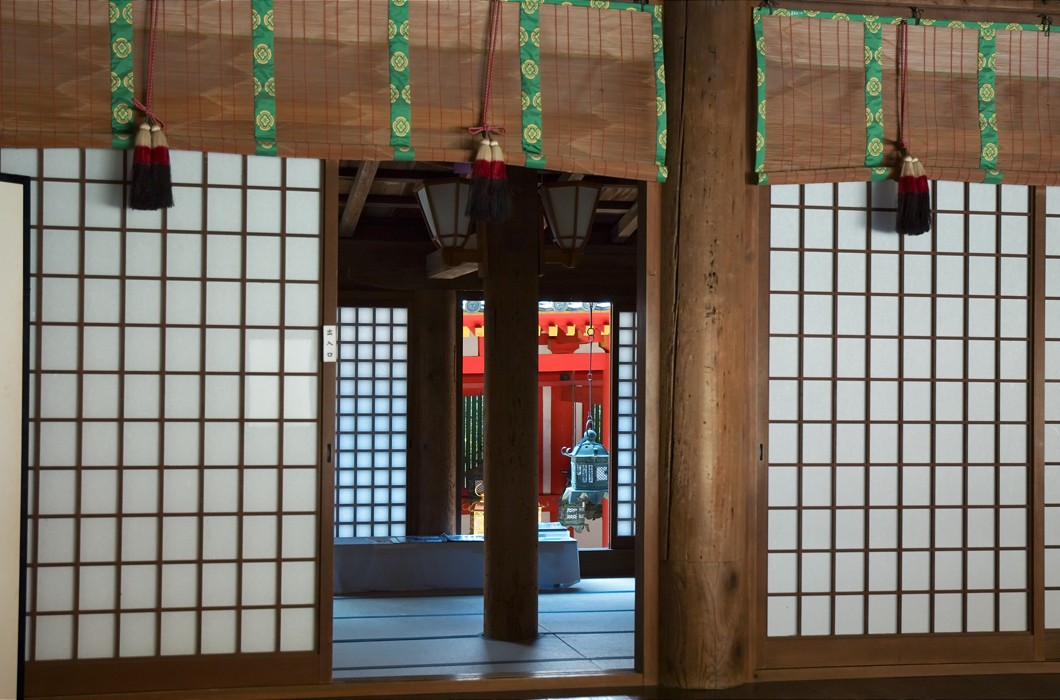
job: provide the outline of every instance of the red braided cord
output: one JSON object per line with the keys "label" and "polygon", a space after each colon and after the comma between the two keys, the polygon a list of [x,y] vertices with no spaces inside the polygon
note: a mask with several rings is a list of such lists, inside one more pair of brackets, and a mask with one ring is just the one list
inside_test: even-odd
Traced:
{"label": "red braided cord", "polygon": [[146,104],[140,102],[134,98],[134,105],[148,116],[150,120],[154,121],[164,128],[164,122],[152,111],[153,93],[154,83],[153,79],[156,50],[158,17],[161,0],[151,0],[151,11],[149,29],[149,52],[146,82]]}
{"label": "red braided cord", "polygon": [[487,58],[481,126],[468,128],[471,134],[484,133],[503,133],[503,129],[491,125],[489,121],[489,114],[491,105],[492,95],[493,70],[497,38],[499,31],[501,19],[501,0],[490,0],[489,39]]}
{"label": "red braided cord", "polygon": [[906,151],[907,147],[904,136],[904,125],[907,109],[908,52],[907,29],[907,22],[903,19],[898,28],[898,44],[899,61],[898,65],[900,98],[898,121],[898,146],[902,151]]}

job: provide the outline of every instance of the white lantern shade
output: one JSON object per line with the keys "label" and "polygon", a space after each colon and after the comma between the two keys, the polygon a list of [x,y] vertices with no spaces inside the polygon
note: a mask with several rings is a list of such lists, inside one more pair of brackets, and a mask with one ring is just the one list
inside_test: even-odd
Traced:
{"label": "white lantern shade", "polygon": [[587,242],[592,229],[593,221],[601,190],[598,185],[577,181],[560,183],[550,183],[541,187],[540,192],[544,213],[556,244],[566,253],[580,252]]}
{"label": "white lantern shade", "polygon": [[474,236],[471,232],[471,220],[466,210],[470,187],[468,180],[460,178],[424,181],[415,191],[432,240],[441,250],[463,248],[469,245],[474,246]]}

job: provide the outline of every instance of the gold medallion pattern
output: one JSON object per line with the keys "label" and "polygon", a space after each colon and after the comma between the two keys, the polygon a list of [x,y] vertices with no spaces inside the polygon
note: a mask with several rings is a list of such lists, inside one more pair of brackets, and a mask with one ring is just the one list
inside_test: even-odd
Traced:
{"label": "gold medallion pattern", "polygon": [[253,53],[254,60],[259,64],[263,65],[268,63],[273,59],[272,49],[266,44],[262,43],[255,46]]}
{"label": "gold medallion pattern", "polygon": [[255,123],[258,128],[263,131],[271,131],[275,126],[275,117],[271,112],[263,110],[256,115]]}
{"label": "gold medallion pattern", "polygon": [[110,63],[109,67],[111,94],[111,120],[112,148],[127,149],[132,143],[131,137],[135,127],[134,114],[131,105],[134,99],[133,54],[132,0],[111,0],[107,5],[109,25]]}
{"label": "gold medallion pattern", "polygon": [[113,117],[119,124],[129,124],[133,121],[134,113],[130,105],[122,103],[113,108]]}
{"label": "gold medallion pattern", "polygon": [[130,57],[132,53],[132,43],[128,40],[124,38],[119,38],[112,43],[112,53],[119,58],[122,59]]}

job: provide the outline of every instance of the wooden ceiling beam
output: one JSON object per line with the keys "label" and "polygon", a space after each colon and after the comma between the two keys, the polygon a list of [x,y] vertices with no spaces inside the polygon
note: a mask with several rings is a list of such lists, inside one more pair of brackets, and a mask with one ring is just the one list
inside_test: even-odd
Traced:
{"label": "wooden ceiling beam", "polygon": [[624,242],[637,230],[639,221],[639,209],[638,205],[635,201],[629,209],[614,226],[611,231],[610,238],[612,243],[620,243]]}
{"label": "wooden ceiling beam", "polygon": [[340,237],[352,236],[362,212],[377,171],[380,161],[366,160],[361,162],[354,177],[340,220],[339,231]]}
{"label": "wooden ceiling beam", "polygon": [[[384,207],[394,209],[419,209],[419,203],[414,197],[403,195],[392,195],[372,194],[367,199],[364,206],[371,207]],[[630,203],[619,200],[605,200],[598,203],[596,214],[613,215],[626,215],[630,210]]]}

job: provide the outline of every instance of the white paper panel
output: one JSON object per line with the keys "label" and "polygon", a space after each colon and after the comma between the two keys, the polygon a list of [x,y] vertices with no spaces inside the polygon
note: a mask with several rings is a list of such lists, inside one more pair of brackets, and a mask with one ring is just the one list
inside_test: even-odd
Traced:
{"label": "white paper panel", "polygon": [[[274,605],[277,601],[277,564],[273,562],[251,562],[243,564],[242,589],[242,600],[245,605]],[[247,554],[245,549],[244,556],[256,556]],[[260,520],[259,516],[253,517]]]}
{"label": "white paper panel", "polygon": [[117,484],[118,474],[117,470],[105,469],[84,470],[81,475],[81,512],[88,514],[113,514],[118,512],[118,489]]}
{"label": "white paper panel", "polygon": [[243,181],[244,164],[242,155],[213,153],[208,155],[206,168],[207,176],[207,182],[212,185],[241,185]]}
{"label": "white paper panel", "polygon": [[[289,191],[286,195],[286,233],[291,234],[304,234],[319,235],[321,228],[320,224],[321,214],[321,197],[319,192],[309,192]],[[291,169],[289,164],[288,183],[289,187],[292,183],[290,176]],[[319,163],[314,163],[309,167],[314,167],[319,171]]]}
{"label": "white paper panel", "polygon": [[84,611],[99,610],[110,610],[114,608],[118,592],[117,566],[82,566],[79,572],[79,609]]}
{"label": "white paper panel", "polygon": [[280,613],[280,651],[310,651],[316,648],[316,622],[315,611],[311,608],[283,608]]}
{"label": "white paper panel", "polygon": [[203,222],[202,215],[203,189],[195,187],[181,187],[177,186],[172,189],[176,206],[168,210],[167,217],[167,226],[170,231],[188,230],[193,231],[201,231]]}
{"label": "white paper panel", "polygon": [[209,188],[207,196],[207,230],[211,232],[238,232],[242,230],[242,192],[238,189],[227,189]]}
{"label": "white paper panel", "polygon": [[[204,559],[235,559],[238,555],[238,524],[235,516],[205,516],[203,528],[204,532],[203,553]],[[226,507],[222,504],[216,503],[222,498],[215,495],[211,499],[214,503],[214,510],[229,511],[234,511],[235,507]],[[232,492],[231,501],[235,501],[235,486],[232,484],[227,486]],[[207,483],[217,483],[207,477]]]}
{"label": "white paper panel", "polygon": [[203,653],[234,653],[236,649],[236,625],[237,619],[235,610],[207,610],[202,613],[201,632],[201,649]]}
{"label": "white paper panel", "polygon": [[231,235],[207,234],[207,264],[206,273],[208,278],[240,278],[242,269],[243,243],[241,236]]}
{"label": "white paper panel", "polygon": [[35,648],[34,647],[35,658],[39,660],[63,660],[73,658],[74,648],[73,617],[65,615],[39,617],[36,623]]}
{"label": "white paper panel", "polygon": [[122,613],[121,618],[121,648],[118,655],[125,657],[150,656],[155,655],[155,639],[157,619],[153,613]]}
{"label": "white paper panel", "polygon": [[126,237],[126,274],[135,277],[158,277],[161,273],[161,253],[162,239],[160,234],[151,232],[130,232]]}
{"label": "white paper panel", "polygon": [[121,569],[121,607],[125,609],[150,608],[157,605],[156,591],[158,572],[158,567],[154,565],[123,565]]}
{"label": "white paper panel", "polygon": [[117,554],[118,521],[114,518],[86,518],[81,520],[80,529],[80,562],[111,562],[116,560]]}
{"label": "white paper panel", "polygon": [[[282,198],[280,192],[275,190],[247,190],[247,232],[274,234],[280,233],[283,220],[281,209]],[[249,275],[256,278],[256,275]]]}
{"label": "white paper panel", "polygon": [[233,563],[208,563],[203,565],[203,605],[210,607],[235,606],[237,602],[237,565]]}
{"label": "white paper panel", "polygon": [[241,652],[269,652],[275,650],[277,611],[269,609],[270,610],[243,610],[241,616]]}

